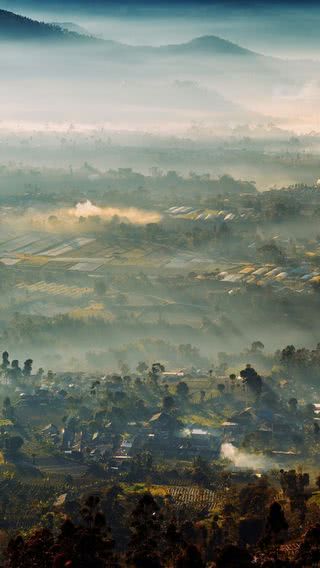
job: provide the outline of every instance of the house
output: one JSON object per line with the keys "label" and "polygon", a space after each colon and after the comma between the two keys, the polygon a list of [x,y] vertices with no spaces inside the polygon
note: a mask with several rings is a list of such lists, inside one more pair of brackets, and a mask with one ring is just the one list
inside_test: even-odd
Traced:
{"label": "house", "polygon": [[257,439],[263,444],[269,443],[272,441],[273,437],[273,428],[267,425],[261,425],[256,432]]}
{"label": "house", "polygon": [[244,431],[244,428],[237,423],[235,422],[228,421],[224,421],[221,425],[222,430],[222,434],[221,436],[224,442],[232,442],[239,441],[239,440],[242,435]]}
{"label": "house", "polygon": [[132,451],[133,444],[131,441],[127,440],[123,440],[120,445],[120,450],[121,454],[126,455],[130,455],[130,454]]}
{"label": "house", "polygon": [[217,457],[220,453],[221,442],[219,436],[214,435],[210,432],[201,428],[193,428],[189,429],[187,428],[181,432],[179,436],[180,441],[179,450],[179,455],[186,459],[190,459],[200,455],[210,459]]}
{"label": "house", "polygon": [[52,401],[52,394],[46,389],[39,388],[35,390],[34,394],[25,393],[25,392],[21,393],[19,403],[22,406],[45,406],[49,405]]}
{"label": "house", "polygon": [[235,432],[239,427],[239,424],[236,422],[226,421],[221,424],[221,426],[225,432],[223,433],[231,434]]}
{"label": "house", "polygon": [[49,424],[49,425],[42,429],[42,433],[46,436],[50,437],[54,435],[58,435],[59,433],[59,431],[57,427],[53,424]]}
{"label": "house", "polygon": [[177,381],[182,380],[185,376],[185,372],[182,370],[178,370],[176,371],[166,371],[162,373],[162,378],[166,380],[167,381]]}
{"label": "house", "polygon": [[75,432],[72,430],[68,428],[65,428],[62,432],[62,448],[66,449],[66,448],[70,449],[73,445],[75,440]]}
{"label": "house", "polygon": [[181,429],[182,425],[178,419],[174,416],[164,411],[154,414],[149,421],[149,425],[155,434],[171,435],[175,432]]}
{"label": "house", "polygon": [[119,376],[113,376],[111,381],[106,382],[106,387],[109,393],[117,393],[124,392],[124,384],[122,378]]}
{"label": "house", "polygon": [[130,470],[131,466],[132,456],[124,455],[114,455],[109,462],[109,466],[111,470],[121,471],[123,472],[127,472]]}
{"label": "house", "polygon": [[80,451],[78,447],[74,447],[74,448],[66,450],[64,450],[64,455],[68,457],[78,461],[82,461],[83,459],[83,455],[82,451]]}
{"label": "house", "polygon": [[108,459],[112,456],[112,449],[113,449],[111,444],[101,444],[96,447],[90,451],[89,457],[92,461],[100,463],[106,463]]}
{"label": "house", "polygon": [[246,427],[253,426],[253,425],[256,420],[256,416],[254,412],[252,407],[248,407],[243,410],[239,412],[234,413],[231,418],[232,419],[231,421]]}
{"label": "house", "polygon": [[272,458],[276,460],[279,467],[284,467],[284,468],[292,464],[292,465],[296,464],[299,459],[299,453],[295,451],[291,450],[283,451],[285,450],[272,450],[271,452],[267,452],[267,456],[269,454]]}

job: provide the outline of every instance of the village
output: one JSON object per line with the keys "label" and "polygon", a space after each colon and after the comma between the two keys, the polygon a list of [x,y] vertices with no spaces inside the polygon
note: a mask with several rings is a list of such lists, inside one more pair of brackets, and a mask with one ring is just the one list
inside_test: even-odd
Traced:
{"label": "village", "polygon": [[[231,459],[229,467],[238,467],[241,462],[241,452],[248,453],[248,464],[257,455],[257,469],[275,469],[302,461],[312,464],[316,458],[315,449],[320,442],[320,428],[317,400],[302,404],[293,395],[295,389],[285,379],[286,371],[281,379],[270,376],[263,378],[248,364],[239,374],[221,375],[223,369],[167,371],[159,362],[149,367],[143,361],[133,375],[89,375],[85,373],[55,373],[41,369],[36,374],[32,374],[32,361],[28,360],[21,371],[17,360],[10,362],[5,351],[3,357],[1,393],[5,394],[1,423],[3,459],[6,464],[6,448],[11,439],[20,438],[23,453],[18,452],[13,461],[29,462],[42,473],[46,472],[46,461],[52,474],[56,460],[57,471],[77,471],[76,463],[82,474],[93,464],[99,464],[102,476],[125,478],[144,468],[151,474],[153,465],[158,463],[171,465],[190,464],[199,457],[209,462],[226,463]],[[226,448],[235,452],[236,457],[228,455]]]}

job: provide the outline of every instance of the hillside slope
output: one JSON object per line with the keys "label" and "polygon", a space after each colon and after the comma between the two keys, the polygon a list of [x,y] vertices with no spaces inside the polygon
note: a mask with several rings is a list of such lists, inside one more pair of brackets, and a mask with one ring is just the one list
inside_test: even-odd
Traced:
{"label": "hillside slope", "polygon": [[4,10],[0,10],[0,41],[35,41],[39,40],[60,41],[82,41],[87,39],[85,37],[57,26],[38,21]]}

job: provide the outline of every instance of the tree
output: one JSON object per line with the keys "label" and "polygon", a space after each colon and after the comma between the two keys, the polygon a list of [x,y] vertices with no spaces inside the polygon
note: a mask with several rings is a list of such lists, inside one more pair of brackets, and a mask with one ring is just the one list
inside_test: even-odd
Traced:
{"label": "tree", "polygon": [[165,367],[160,363],[153,363],[151,369],[151,371],[149,371],[149,376],[151,381],[155,384],[157,384],[158,380],[163,372],[165,371]]}
{"label": "tree", "polygon": [[240,371],[240,375],[244,383],[251,391],[256,397],[257,399],[260,397],[262,389],[262,379],[251,365],[247,364],[244,370]]}
{"label": "tree", "polygon": [[147,451],[143,451],[136,454],[131,461],[130,468],[130,474],[135,478],[139,478],[144,477],[149,474],[152,470],[153,464],[153,458],[151,452]]}
{"label": "tree", "polygon": [[260,517],[265,519],[267,511],[268,503],[270,503],[270,498],[273,494],[272,490],[265,479],[261,478],[258,483],[249,483],[242,488],[239,493],[239,500],[240,514],[243,515],[249,514],[255,517]]}
{"label": "tree", "polygon": [[135,388],[139,390],[141,387],[143,383],[142,382],[140,378],[141,377],[136,377],[135,381],[134,382]]}
{"label": "tree", "polygon": [[319,564],[320,552],[320,524],[316,523],[315,525],[308,529],[300,546],[298,551],[296,560],[297,562],[297,566],[301,566],[305,567],[310,566],[315,566]]}
{"label": "tree", "polygon": [[40,367],[37,372],[36,377],[37,375],[37,379],[41,380],[44,374],[44,369],[41,367]]}
{"label": "tree", "polygon": [[158,504],[150,493],[145,493],[139,500],[131,515],[130,526],[131,536],[127,555],[128,565],[137,568],[161,568],[160,556],[159,552],[162,539],[161,531],[162,527],[162,516]]}
{"label": "tree", "polygon": [[254,566],[252,558],[250,554],[247,550],[234,545],[226,545],[221,551],[217,559],[216,566],[218,568],[249,568]]}
{"label": "tree", "polygon": [[289,399],[288,404],[289,408],[292,412],[296,412],[297,411],[298,401],[295,397],[293,397]]}
{"label": "tree", "polygon": [[194,459],[193,466],[192,478],[193,482],[199,485],[203,486],[207,486],[209,485],[212,474],[210,466],[208,462],[200,456],[199,456]]}
{"label": "tree", "polygon": [[148,366],[145,361],[140,361],[137,366],[136,369],[139,374],[143,374],[148,370]]}
{"label": "tree", "polygon": [[274,502],[270,505],[269,512],[267,517],[266,526],[266,535],[273,539],[278,539],[282,533],[288,531],[288,524],[285,517],[283,510],[279,502]]}
{"label": "tree", "polygon": [[145,419],[148,413],[146,405],[143,399],[139,398],[135,403],[134,407],[136,416],[137,416],[138,420],[143,419]]}
{"label": "tree", "polygon": [[165,367],[160,363],[153,363],[152,366],[151,370],[152,374],[160,375],[161,373],[165,372]]}
{"label": "tree", "polygon": [[165,395],[167,396],[164,396],[162,405],[164,411],[168,412],[172,411],[175,407],[175,398],[169,395]]}
{"label": "tree", "polygon": [[286,259],[285,256],[280,248],[274,243],[268,243],[258,248],[258,252],[264,261],[265,262],[269,262],[273,263],[280,264],[280,265],[284,263]]}
{"label": "tree", "polygon": [[6,371],[10,364],[9,359],[9,353],[6,351],[5,350],[2,354],[2,363],[1,367],[3,371]]}
{"label": "tree", "polygon": [[77,526],[68,518],[64,521],[57,535],[47,528],[39,528],[23,538],[20,534],[10,540],[6,554],[6,568],[66,568],[77,567],[82,568],[86,567],[101,568],[118,565],[113,551],[114,543],[111,537],[111,531],[106,526],[105,517],[99,509],[99,503],[96,505],[96,498],[92,497],[87,500],[83,508],[84,524]]}
{"label": "tree", "polygon": [[5,439],[5,446],[6,450],[11,451],[9,452],[15,453],[19,451],[23,445],[24,441],[22,437],[17,435],[18,436],[11,436]]}
{"label": "tree", "polygon": [[9,397],[5,397],[4,401],[3,402],[3,408],[2,413],[4,418],[7,419],[12,420],[14,417],[14,409],[11,403],[11,401]]}
{"label": "tree", "polygon": [[10,375],[10,377],[14,380],[12,381],[18,380],[21,376],[22,375],[22,371],[19,365],[19,361],[17,360],[13,360],[11,364]]}
{"label": "tree", "polygon": [[255,353],[260,352],[264,349],[264,345],[261,341],[257,340],[258,341],[254,341],[251,345],[251,352]]}
{"label": "tree", "polygon": [[291,364],[293,361],[295,356],[296,350],[294,345],[289,345],[281,351],[281,362],[287,365]]}
{"label": "tree", "polygon": [[186,382],[182,381],[181,381],[177,384],[176,389],[176,395],[181,399],[185,401],[187,401],[189,396],[189,388]]}
{"label": "tree", "polygon": [[175,568],[204,568],[205,565],[202,559],[201,554],[198,548],[193,544],[189,544],[181,553],[178,557],[175,564]]}
{"label": "tree", "polygon": [[32,368],[33,360],[29,358],[24,362],[23,375],[26,377],[30,377],[32,372]]}
{"label": "tree", "polygon": [[104,280],[99,278],[94,281],[94,289],[95,293],[99,296],[105,296],[107,288],[106,284]]}
{"label": "tree", "polygon": [[229,378],[231,382],[231,390],[234,390],[236,385],[236,375],[233,373],[229,375]]}
{"label": "tree", "polygon": [[128,375],[130,373],[130,369],[127,363],[123,361],[119,361],[119,368],[123,376],[124,375]]}

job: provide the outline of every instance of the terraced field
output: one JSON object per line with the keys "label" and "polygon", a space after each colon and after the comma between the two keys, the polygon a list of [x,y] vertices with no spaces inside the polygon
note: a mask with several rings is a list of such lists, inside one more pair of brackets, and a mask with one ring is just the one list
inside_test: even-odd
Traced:
{"label": "terraced field", "polygon": [[72,298],[79,298],[86,295],[93,293],[93,288],[88,288],[73,286],[67,286],[63,284],[44,282],[46,281],[40,281],[33,284],[21,283],[17,284],[16,288],[20,290],[24,290],[29,293],[40,294],[45,294],[53,296],[62,296]]}
{"label": "terraced field", "polygon": [[199,511],[216,509],[221,501],[221,496],[216,492],[209,489],[206,489],[193,486],[168,486],[168,492],[173,498],[175,502],[179,506],[185,506],[183,505],[191,506]]}

